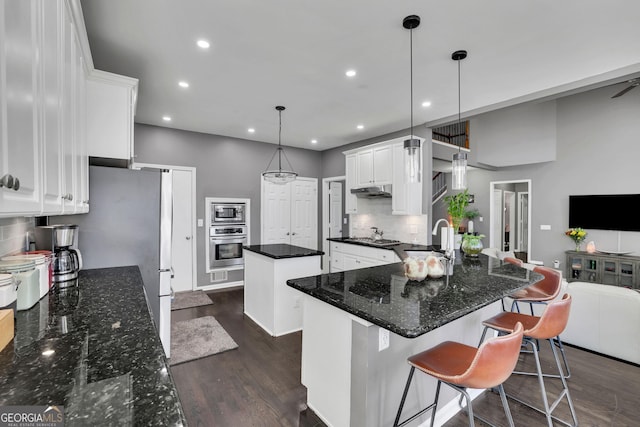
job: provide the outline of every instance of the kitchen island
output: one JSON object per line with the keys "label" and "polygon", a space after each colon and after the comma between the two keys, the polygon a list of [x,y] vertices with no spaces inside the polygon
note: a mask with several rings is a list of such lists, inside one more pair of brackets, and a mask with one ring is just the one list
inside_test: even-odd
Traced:
{"label": "kitchen island", "polygon": [[[498,300],[516,290],[530,285],[542,279],[542,275],[482,255],[476,259],[458,258],[450,277],[420,282],[409,281],[404,275],[403,265],[399,263],[290,280],[286,283],[303,294],[303,327],[302,382],[308,389],[307,399],[309,407],[328,424],[334,426],[387,426],[393,424],[409,369],[406,358],[449,339],[476,346],[482,330],[481,321],[495,314],[502,308]],[[436,381],[425,375],[418,375],[410,389],[405,406],[406,413],[415,412],[433,399]],[[457,413],[457,395],[451,390],[442,389],[437,421],[442,422]],[[420,419],[427,420],[428,413]]]}
{"label": "kitchen island", "polygon": [[286,281],[293,278],[316,275],[321,273],[321,258],[324,252],[287,244],[269,244],[244,246],[245,272],[244,295],[244,310],[246,315],[272,336],[279,336],[301,330],[302,324],[301,294],[286,286]]}
{"label": "kitchen island", "polygon": [[104,425],[135,426],[144,425],[183,426],[186,422],[176,388],[145,298],[141,275],[137,266],[80,271],[78,286],[59,290],[53,290],[29,310],[16,313],[16,336],[0,353],[0,406],[17,405],[64,405],[66,426]]}

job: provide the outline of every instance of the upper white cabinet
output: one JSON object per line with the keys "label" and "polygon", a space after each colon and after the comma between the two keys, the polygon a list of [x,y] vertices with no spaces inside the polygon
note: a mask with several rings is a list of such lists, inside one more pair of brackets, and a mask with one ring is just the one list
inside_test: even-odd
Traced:
{"label": "upper white cabinet", "polygon": [[30,1],[2,1],[0,5],[0,184],[0,215],[11,216],[26,212],[40,212],[42,196],[39,158],[38,98],[39,68],[41,59],[39,55],[37,19],[39,11],[37,3]]}
{"label": "upper white cabinet", "polygon": [[345,194],[345,213],[349,214],[352,213],[357,213],[357,198],[355,195],[351,194],[350,189],[356,187],[357,177],[357,155],[355,153],[346,155],[346,174],[345,187],[346,185]]}
{"label": "upper white cabinet", "polygon": [[122,159],[128,162],[132,161],[134,156],[134,118],[136,106],[138,80],[133,78],[118,75],[94,69],[87,80],[87,114],[88,156],[116,159]]}
{"label": "upper white cabinet", "polygon": [[357,159],[357,187],[363,187],[377,185],[391,184],[392,177],[391,164],[392,154],[390,146],[376,146],[376,147],[360,150],[356,153]]}
{"label": "upper white cabinet", "polygon": [[[391,184],[392,198],[391,197],[392,214],[399,215],[422,215],[422,201],[423,183],[405,183],[405,158],[404,141],[410,137],[406,136],[344,152],[346,163],[346,189],[345,212],[351,214],[358,213],[358,198],[351,193],[351,189],[379,185]],[[424,138],[418,138],[423,144]]]}
{"label": "upper white cabinet", "polygon": [[30,1],[0,1],[0,84],[3,90],[0,99],[0,176],[3,184],[0,190],[0,216],[28,216],[88,212],[88,162],[85,129],[85,84],[87,65],[82,40],[86,38],[83,22],[78,26],[79,4],[76,0],[34,0]]}

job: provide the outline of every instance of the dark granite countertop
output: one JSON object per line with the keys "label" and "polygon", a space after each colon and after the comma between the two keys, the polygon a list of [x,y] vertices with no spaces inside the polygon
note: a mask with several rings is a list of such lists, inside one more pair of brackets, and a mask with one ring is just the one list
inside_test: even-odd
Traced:
{"label": "dark granite countertop", "polygon": [[420,282],[410,281],[404,276],[403,264],[399,263],[289,280],[287,285],[363,319],[407,338],[414,338],[494,302],[518,289],[524,288],[542,279],[542,275],[480,254],[478,258],[457,258],[452,274],[449,278],[429,279]]}
{"label": "dark granite countertop", "polygon": [[255,245],[245,246],[244,249],[275,259],[279,259],[311,256],[324,255],[324,252],[287,244],[269,244],[265,245]]}
{"label": "dark granite countertop", "polygon": [[66,426],[104,425],[167,426],[187,425],[176,388],[145,298],[140,272],[137,266],[80,271],[78,286],[61,290],[53,290],[29,310],[17,312],[15,338],[0,353],[0,406],[13,405],[64,405]]}

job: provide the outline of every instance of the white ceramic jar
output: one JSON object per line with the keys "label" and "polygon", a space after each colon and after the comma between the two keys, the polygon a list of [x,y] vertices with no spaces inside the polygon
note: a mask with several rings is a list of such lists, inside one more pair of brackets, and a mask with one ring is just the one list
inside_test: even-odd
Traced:
{"label": "white ceramic jar", "polygon": [[27,310],[34,306],[40,299],[40,283],[39,272],[35,266],[35,262],[31,260],[21,259],[22,260],[0,261],[0,273],[9,273],[13,275],[15,280],[19,281],[17,293],[17,311]]}

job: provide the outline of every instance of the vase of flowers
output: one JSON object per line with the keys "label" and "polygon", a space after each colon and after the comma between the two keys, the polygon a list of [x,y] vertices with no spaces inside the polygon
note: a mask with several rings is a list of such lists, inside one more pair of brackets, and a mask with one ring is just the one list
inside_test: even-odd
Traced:
{"label": "vase of flowers", "polygon": [[566,231],[565,234],[567,236],[573,240],[576,246],[576,252],[579,252],[581,244],[585,239],[587,235],[587,232],[583,229],[579,227],[575,228],[571,228]]}

